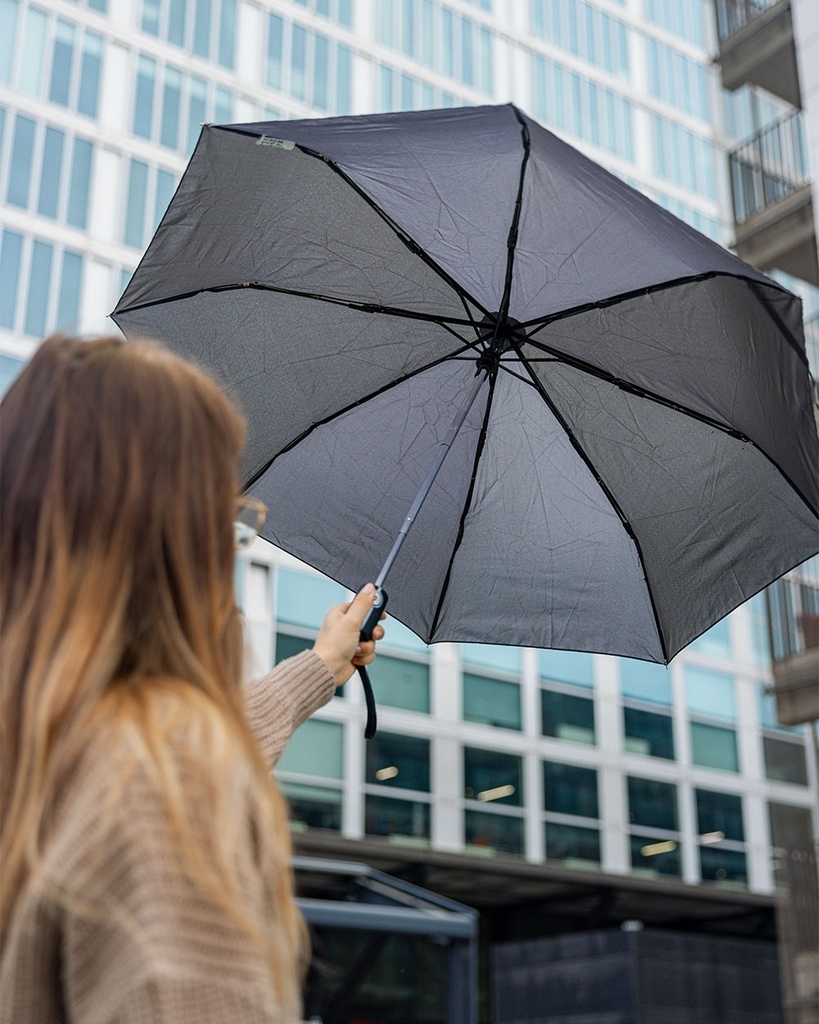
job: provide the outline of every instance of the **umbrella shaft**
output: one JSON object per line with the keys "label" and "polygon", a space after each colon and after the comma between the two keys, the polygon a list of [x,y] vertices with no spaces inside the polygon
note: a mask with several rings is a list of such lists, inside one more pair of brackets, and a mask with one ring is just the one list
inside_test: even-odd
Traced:
{"label": "umbrella shaft", "polygon": [[480,369],[460,409],[453,420],[445,438],[440,442],[435,459],[424,479],[390,551],[375,581],[376,588],[381,588],[420,509],[430,490],[440,468],[467,416],[488,374],[488,369]]}

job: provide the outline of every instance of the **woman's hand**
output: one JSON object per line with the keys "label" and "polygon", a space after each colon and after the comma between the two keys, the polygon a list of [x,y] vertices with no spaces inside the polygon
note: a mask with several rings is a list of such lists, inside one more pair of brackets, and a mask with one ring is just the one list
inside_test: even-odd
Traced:
{"label": "woman's hand", "polygon": [[[325,617],[313,647],[314,652],[322,659],[335,678],[337,687],[343,685],[352,675],[357,666],[371,664],[375,658],[375,642],[383,638],[385,630],[380,626],[374,627],[371,641],[360,641],[361,629],[375,601],[376,589],[372,583],[365,586],[350,604],[340,604],[329,609]],[[380,617],[386,618],[386,613]]]}

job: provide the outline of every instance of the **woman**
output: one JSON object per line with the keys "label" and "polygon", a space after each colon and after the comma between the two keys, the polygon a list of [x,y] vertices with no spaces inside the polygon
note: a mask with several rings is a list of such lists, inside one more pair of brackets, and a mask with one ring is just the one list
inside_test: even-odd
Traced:
{"label": "woman", "polygon": [[233,588],[233,525],[244,423],[213,381],[156,344],[52,337],[42,345],[0,404],[0,943],[0,1021],[18,1024],[139,1024],[145,1022],[288,1022],[299,1020],[299,980],[306,952],[305,930],[293,900],[287,811],[269,770],[293,730],[374,654],[374,643],[358,644],[359,629],[374,600],[372,587],[328,613],[314,646],[245,691],[240,686],[242,637]]}

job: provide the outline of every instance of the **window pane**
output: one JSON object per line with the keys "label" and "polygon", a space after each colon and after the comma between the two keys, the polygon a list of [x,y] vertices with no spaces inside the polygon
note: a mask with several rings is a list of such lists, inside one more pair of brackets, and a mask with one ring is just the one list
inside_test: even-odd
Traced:
{"label": "window pane", "polygon": [[430,745],[429,740],[379,731],[366,745],[366,782],[386,786],[430,792]]}
{"label": "window pane", "polygon": [[51,101],[64,106],[68,106],[72,64],[74,48],[74,26],[59,19],[56,24],[54,47],[49,95]]}
{"label": "window pane", "polygon": [[[0,398],[6,392],[23,367],[25,361],[4,354],[0,354]],[[0,277],[0,285],[2,285],[2,280]]]}
{"label": "window pane", "polygon": [[430,835],[430,807],[425,803],[372,795],[365,796],[365,832],[370,835],[428,840]]}
{"label": "window pane", "polygon": [[11,77],[12,62],[14,50],[16,23],[19,5],[17,0],[0,0],[0,84],[9,84]]}
{"label": "window pane", "polygon": [[156,63],[151,59],[140,55],[137,66],[137,80],[134,104],[133,129],[134,134],[146,138],[150,138],[152,134],[154,89],[156,73]]}
{"label": "window pane", "polygon": [[268,21],[268,47],[266,77],[267,84],[275,89],[280,90],[282,86],[283,29],[284,24],[282,19],[270,13]]}
{"label": "window pane", "polygon": [[713,717],[733,719],[735,715],[733,678],[728,675],[689,665],[685,669],[685,686],[687,707],[691,713],[707,715]]}
{"label": "window pane", "polygon": [[222,0],[221,11],[218,58],[219,62],[223,67],[233,68],[235,63],[236,6],[236,0]]}
{"label": "window pane", "polygon": [[223,124],[231,122],[233,105],[232,96],[229,91],[221,87],[217,86],[215,92],[214,117],[216,123]]}
{"label": "window pane", "polygon": [[85,228],[87,223],[89,190],[91,185],[92,171],[93,147],[89,141],[77,137],[74,141],[71,175],[66,216],[67,222],[76,227]]}
{"label": "window pane", "polygon": [[53,247],[41,241],[33,242],[31,269],[24,327],[25,333],[40,338],[45,334],[46,320],[53,254]]}
{"label": "window pane", "polygon": [[77,105],[78,111],[90,117],[96,117],[98,113],[98,101],[102,51],[102,38],[92,33],[85,33]]}
{"label": "window pane", "polygon": [[589,744],[595,743],[594,708],[592,700],[547,690],[541,690],[542,735]]}
{"label": "window pane", "polygon": [[187,152],[192,153],[200,134],[202,125],[206,120],[206,84],[202,79],[191,77],[189,87],[190,91],[189,96],[187,146]]}
{"label": "window pane", "polygon": [[169,42],[178,46],[185,46],[185,30],[187,7],[186,0],[169,0],[168,7],[168,22],[167,37]]}
{"label": "window pane", "polygon": [[520,688],[518,684],[465,673],[463,677],[463,716],[465,720],[485,724],[519,730],[521,726]]}
{"label": "window pane", "polygon": [[343,727],[340,723],[309,719],[298,728],[285,748],[276,766],[276,772],[290,772],[340,780],[343,775]]}
{"label": "window pane", "polygon": [[546,859],[565,861],[582,867],[600,865],[600,836],[598,830],[550,822],[544,824],[545,846]]}
{"label": "window pane", "polygon": [[678,828],[676,785],[659,781],[633,777],[628,777],[629,819],[631,823],[675,832]]}
{"label": "window pane", "polygon": [[522,855],[524,851],[524,843],[523,820],[518,817],[483,812],[467,809],[464,815],[464,834],[465,844],[478,850],[492,851],[517,855]]}
{"label": "window pane", "polygon": [[593,686],[593,658],[591,654],[554,650],[540,650],[539,655],[539,672],[541,678],[573,683],[589,687]]}
{"label": "window pane", "polygon": [[161,144],[174,149],[178,146],[182,74],[174,68],[166,67],[164,73],[160,137]]}
{"label": "window pane", "polygon": [[656,714],[626,707],[624,713],[625,749],[630,752],[670,759],[674,759],[673,724],[670,716]]}
{"label": "window pane", "polygon": [[63,255],[60,289],[58,301],[56,329],[72,332],[77,329],[79,317],[79,308],[82,285],[83,259],[80,254],[66,250]]}
{"label": "window pane", "polygon": [[712,627],[693,642],[690,646],[694,649],[727,658],[730,657],[730,646],[729,623],[727,617]]}
{"label": "window pane", "polygon": [[681,875],[681,858],[678,844],[674,840],[664,841],[645,836],[631,835],[630,840],[632,869],[642,874],[656,874],[677,876]]}
{"label": "window pane", "polygon": [[124,243],[142,249],[144,238],[144,222],[146,198],[148,166],[141,161],[131,160],[130,166],[124,238]]}
{"label": "window pane", "polygon": [[800,743],[772,737],[763,736],[763,745],[767,778],[772,780],[804,785],[808,784],[804,746]]}
{"label": "window pane", "polygon": [[15,121],[7,195],[9,204],[25,208],[28,206],[32,169],[32,157],[35,128],[35,121],[18,114]]}
{"label": "window pane", "polygon": [[429,669],[427,665],[384,655],[379,655],[371,671],[377,701],[387,706],[402,708],[407,710],[428,713],[430,709],[429,688]]}
{"label": "window pane", "polygon": [[623,696],[667,706],[671,706],[671,691],[670,674],[667,668],[661,665],[621,657],[619,661],[620,668],[621,690]]}
{"label": "window pane", "polygon": [[336,84],[335,111],[339,114],[348,114],[351,109],[350,93],[351,85],[351,54],[348,48],[341,45],[336,45]]}
{"label": "window pane", "polygon": [[211,0],[195,0],[195,13],[193,49],[197,55],[209,57],[209,49],[211,22]]}
{"label": "window pane", "polygon": [[16,304],[23,239],[21,235],[4,229],[0,246],[0,326],[10,329],[14,328]]}
{"label": "window pane", "polygon": [[326,111],[328,103],[328,42],[325,36],[316,33],[314,41],[313,78],[313,105]]}
{"label": "window pane", "polygon": [[275,640],[275,654],[274,658],[275,664],[297,655],[313,647],[313,643],[312,639],[291,636],[286,634],[277,633]]}
{"label": "window pane", "polygon": [[599,817],[597,773],[595,769],[544,761],[543,766],[544,790],[544,810],[593,818]]}
{"label": "window pane", "polygon": [[460,646],[462,662],[466,664],[496,669],[513,674],[519,674],[521,670],[521,652],[519,648],[498,645],[462,643]]}
{"label": "window pane", "polygon": [[700,864],[702,881],[729,882],[739,883],[743,885],[747,883],[747,867],[745,854],[741,852],[706,846],[700,848]]}
{"label": "window pane", "polygon": [[698,723],[691,723],[691,734],[692,756],[693,764],[735,772],[739,770],[736,734],[731,730]]}
{"label": "window pane", "polygon": [[742,801],[740,796],[712,791],[697,789],[696,794],[698,830],[701,836],[722,833],[727,840],[744,841],[744,831],[742,813]]}
{"label": "window pane", "polygon": [[60,190],[64,140],[64,132],[50,126],[46,128],[43,151],[42,167],[37,208],[39,214],[56,219]]}
{"label": "window pane", "polygon": [[40,95],[43,72],[43,61],[45,50],[45,37],[47,18],[43,12],[34,8],[27,8],[26,15],[23,48],[19,66],[18,83],[21,91],[36,96]]}
{"label": "window pane", "polygon": [[280,787],[288,801],[291,825],[297,829],[312,828],[340,831],[341,827],[342,811],[342,791],[316,786],[308,786],[287,782],[281,782]]}
{"label": "window pane", "polygon": [[159,34],[160,8],[160,0],[143,0],[142,10],[141,27],[142,31],[148,34],[155,36]]}
{"label": "window pane", "polygon": [[290,92],[296,98],[305,100],[306,78],[306,54],[307,34],[303,28],[294,25],[292,29],[291,50],[291,73]]}
{"label": "window pane", "polygon": [[154,224],[158,225],[168,206],[173,195],[175,184],[175,177],[171,172],[165,171],[160,169],[157,174],[157,180]]}
{"label": "window pane", "polygon": [[467,799],[475,799],[489,803],[523,806],[522,760],[519,756],[505,753],[474,748],[464,747],[464,794]]}
{"label": "window pane", "polygon": [[332,606],[347,601],[348,593],[340,584],[326,578],[280,568],[277,574],[276,615],[278,621],[313,629],[319,628],[328,609]]}

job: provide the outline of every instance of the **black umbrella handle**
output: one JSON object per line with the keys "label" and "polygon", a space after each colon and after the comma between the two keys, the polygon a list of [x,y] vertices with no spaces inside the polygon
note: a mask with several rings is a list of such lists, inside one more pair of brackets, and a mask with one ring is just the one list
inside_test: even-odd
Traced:
{"label": "black umbrella handle", "polygon": [[[377,727],[377,720],[376,705],[372,687],[366,667],[362,665],[358,667],[364,693],[367,710],[367,721],[365,729],[365,739],[371,739],[375,735]],[[388,597],[384,589],[378,588],[373,606],[361,628],[360,637],[361,641],[369,641],[372,637],[372,632],[379,621],[386,608]]]}

